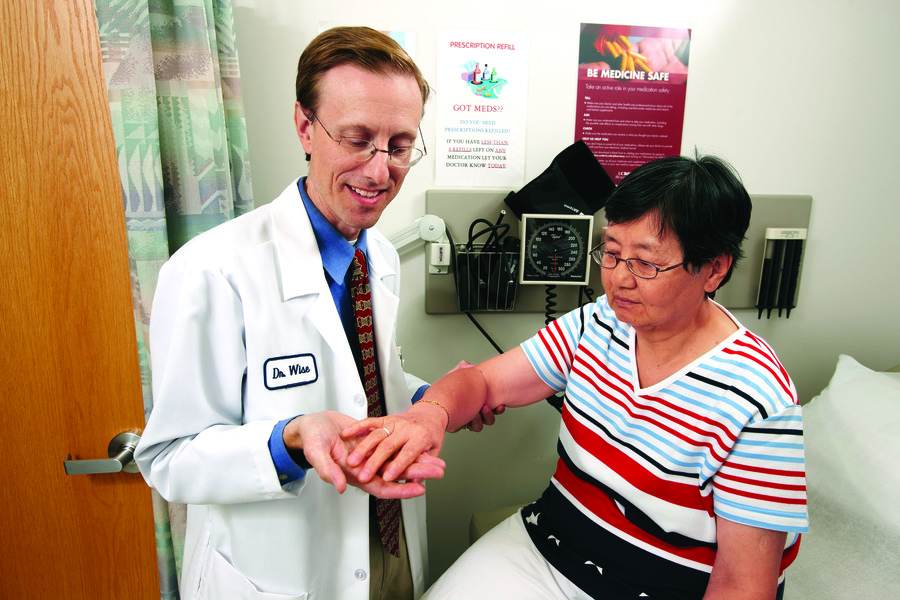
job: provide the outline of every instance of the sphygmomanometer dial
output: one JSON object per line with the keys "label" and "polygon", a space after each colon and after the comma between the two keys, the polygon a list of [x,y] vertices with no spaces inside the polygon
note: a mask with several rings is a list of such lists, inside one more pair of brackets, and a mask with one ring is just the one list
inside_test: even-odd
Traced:
{"label": "sphygmomanometer dial", "polygon": [[591,216],[541,215],[523,214],[522,218],[523,240],[520,282],[524,284],[533,283],[560,284],[586,284],[588,276],[588,255],[591,238],[593,220]]}

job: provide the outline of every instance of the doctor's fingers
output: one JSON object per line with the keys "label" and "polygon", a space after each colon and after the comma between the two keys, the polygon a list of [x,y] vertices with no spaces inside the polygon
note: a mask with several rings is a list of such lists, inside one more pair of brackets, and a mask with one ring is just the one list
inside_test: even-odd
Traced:
{"label": "doctor's fingers", "polygon": [[347,487],[347,479],[341,467],[332,460],[330,456],[311,456],[307,455],[306,457],[315,470],[321,480],[334,486],[339,494],[343,494]]}
{"label": "doctor's fingers", "polygon": [[421,453],[413,463],[397,477],[396,480],[403,481],[421,480],[443,478],[446,467],[446,463],[444,460],[426,453]]}
{"label": "doctor's fingers", "polygon": [[441,465],[436,464],[420,463],[418,462],[411,465],[397,478],[398,481],[419,482],[429,479],[438,479],[443,478],[445,471],[445,467]]}
{"label": "doctor's fingers", "polygon": [[422,483],[413,481],[407,482],[386,482],[379,477],[367,483],[360,483],[357,487],[370,494],[380,498],[387,499],[393,498],[402,499],[414,498],[424,495],[426,490]]}

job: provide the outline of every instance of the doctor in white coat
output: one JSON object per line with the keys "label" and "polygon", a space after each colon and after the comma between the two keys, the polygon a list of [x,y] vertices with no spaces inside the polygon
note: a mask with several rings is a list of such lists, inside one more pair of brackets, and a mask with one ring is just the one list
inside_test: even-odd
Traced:
{"label": "doctor in white coat", "polygon": [[[319,35],[302,54],[298,68],[295,127],[310,160],[308,176],[294,182],[272,203],[219,226],[187,243],[161,269],[150,328],[154,407],[135,456],[146,481],[170,501],[189,504],[181,589],[183,600],[207,598],[366,600],[370,598],[418,598],[424,590],[426,555],[423,479],[443,476],[443,461],[424,455],[400,480],[387,482],[378,477],[361,484],[344,460],[355,443],[340,436],[341,429],[367,416],[366,397],[351,348],[345,271],[357,247],[366,254],[371,288],[376,351],[387,413],[403,412],[424,388],[424,383],[404,374],[394,336],[398,305],[399,257],[387,239],[372,227],[399,190],[409,168],[420,158],[419,124],[429,89],[413,61],[388,37],[367,28],[336,28]],[[370,522],[370,494],[402,498],[403,531],[400,562],[382,556]]]}

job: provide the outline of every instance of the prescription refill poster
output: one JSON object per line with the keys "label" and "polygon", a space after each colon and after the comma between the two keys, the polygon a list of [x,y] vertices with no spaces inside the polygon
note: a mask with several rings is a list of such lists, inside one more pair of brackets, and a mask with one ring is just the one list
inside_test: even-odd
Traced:
{"label": "prescription refill poster", "polygon": [[524,170],[528,60],[528,37],[527,33],[483,30],[445,30],[438,31],[436,101],[436,184],[455,186],[492,186],[519,189],[524,183]]}
{"label": "prescription refill poster", "polygon": [[575,129],[574,140],[584,140],[616,185],[634,168],[654,159],[680,154],[687,83],[691,30],[604,24],[581,24],[579,55]]}

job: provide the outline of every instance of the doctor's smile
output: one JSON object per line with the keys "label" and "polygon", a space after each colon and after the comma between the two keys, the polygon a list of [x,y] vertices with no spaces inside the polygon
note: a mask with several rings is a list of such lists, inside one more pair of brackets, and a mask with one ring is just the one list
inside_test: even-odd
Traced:
{"label": "doctor's smile", "polygon": [[348,185],[347,187],[353,192],[362,197],[370,200],[377,199],[379,195],[383,193],[383,190],[375,191],[368,191]]}

